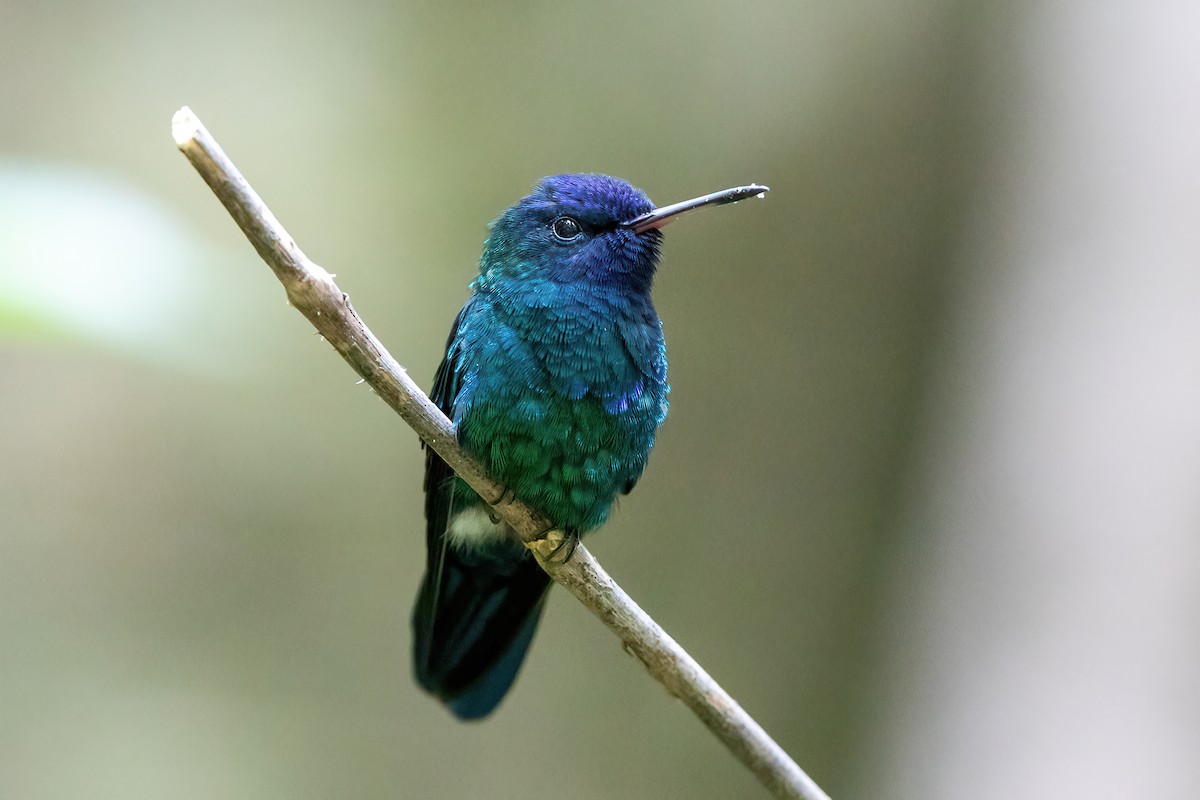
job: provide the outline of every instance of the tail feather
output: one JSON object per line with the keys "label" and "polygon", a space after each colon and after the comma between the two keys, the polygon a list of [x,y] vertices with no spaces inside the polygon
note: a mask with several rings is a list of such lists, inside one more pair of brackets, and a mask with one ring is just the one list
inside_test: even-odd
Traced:
{"label": "tail feather", "polygon": [[455,715],[463,719],[478,719],[492,712],[514,681],[535,632],[549,578],[525,552],[472,557],[448,546],[439,569],[427,569],[413,614],[414,642],[414,668],[418,682],[431,693],[441,698]]}
{"label": "tail feather", "polygon": [[454,715],[463,720],[473,720],[483,718],[493,711],[508,691],[515,679],[531,642],[544,604],[539,601],[531,613],[529,613],[514,639],[487,671],[460,693],[446,700],[446,705]]}

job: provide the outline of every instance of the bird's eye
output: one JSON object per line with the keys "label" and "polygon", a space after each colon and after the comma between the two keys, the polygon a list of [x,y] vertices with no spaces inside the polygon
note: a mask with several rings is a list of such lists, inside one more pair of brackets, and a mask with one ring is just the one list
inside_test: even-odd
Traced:
{"label": "bird's eye", "polygon": [[552,231],[556,238],[562,241],[569,241],[578,237],[582,232],[580,224],[574,219],[570,217],[564,216],[554,220],[552,224]]}

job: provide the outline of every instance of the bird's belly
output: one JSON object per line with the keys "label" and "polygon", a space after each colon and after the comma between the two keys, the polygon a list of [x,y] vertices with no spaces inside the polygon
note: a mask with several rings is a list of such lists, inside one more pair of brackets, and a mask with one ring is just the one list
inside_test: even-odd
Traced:
{"label": "bird's belly", "polygon": [[644,468],[660,418],[659,403],[649,392],[617,410],[590,393],[576,400],[527,390],[519,394],[473,405],[460,422],[460,439],[465,449],[481,460],[493,477],[512,491],[514,496],[548,517],[557,526],[581,532],[603,525],[616,494],[636,480]]}

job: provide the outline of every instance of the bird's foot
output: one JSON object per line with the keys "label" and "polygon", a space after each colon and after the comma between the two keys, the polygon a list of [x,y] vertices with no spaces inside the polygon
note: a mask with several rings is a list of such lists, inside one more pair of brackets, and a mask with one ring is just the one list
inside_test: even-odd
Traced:
{"label": "bird's foot", "polygon": [[561,565],[570,561],[580,541],[580,533],[576,530],[563,530],[550,526],[538,533],[535,538],[527,543],[527,547],[532,550],[543,560],[552,564]]}
{"label": "bird's foot", "polygon": [[490,506],[503,505],[511,504],[515,499],[514,492],[509,488],[501,485],[497,485],[497,492],[495,496],[491,498],[485,498],[487,502]]}
{"label": "bird's foot", "polygon": [[[560,564],[564,564],[570,561],[573,556],[580,541],[580,533],[576,530],[566,530],[561,540],[552,550],[550,556],[550,560]],[[565,554],[561,553],[565,548]]]}
{"label": "bird's foot", "polygon": [[485,498],[488,505],[487,510],[488,517],[493,524],[498,524],[502,521],[499,515],[495,512],[494,507],[501,505],[508,505],[515,501],[515,496],[512,490],[503,486],[498,486],[497,494],[491,498]]}

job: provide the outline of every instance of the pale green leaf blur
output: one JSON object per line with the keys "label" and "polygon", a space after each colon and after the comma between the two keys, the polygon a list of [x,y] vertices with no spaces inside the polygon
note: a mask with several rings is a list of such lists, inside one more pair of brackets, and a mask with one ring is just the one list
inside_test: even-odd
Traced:
{"label": "pale green leaf blur", "polygon": [[[222,291],[208,269],[215,260],[231,261],[233,256],[205,243],[176,211],[164,206],[159,198],[131,187],[127,181],[79,164],[0,161],[0,335],[45,341],[62,340],[153,360],[165,368],[206,369],[214,378],[235,368],[241,358],[230,335],[196,336],[197,329]],[[224,303],[227,312],[237,305]]]}
{"label": "pale green leaf blur", "polygon": [[599,170],[629,179],[661,204],[753,180],[773,187],[767,199],[700,213],[669,227],[655,295],[668,338],[673,406],[643,480],[589,544],[613,574],[834,797],[973,798],[1192,795],[1196,782],[1196,485],[1200,480],[1197,96],[1196,15],[1114,2],[1058,7],[957,2],[757,3],[111,2],[13,2],[0,7],[0,798],[720,798],[765,796],[755,780],[571,598],[555,590],[521,679],[492,719],[463,726],[417,689],[410,675],[408,615],[425,559],[418,440],[286,303],[281,288],[171,141],[170,116],[186,103],[201,117],[308,254],[335,274],[369,324],[421,385],[428,387],[491,220],[544,174]]}

